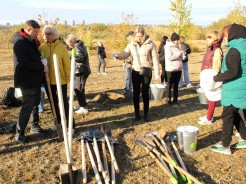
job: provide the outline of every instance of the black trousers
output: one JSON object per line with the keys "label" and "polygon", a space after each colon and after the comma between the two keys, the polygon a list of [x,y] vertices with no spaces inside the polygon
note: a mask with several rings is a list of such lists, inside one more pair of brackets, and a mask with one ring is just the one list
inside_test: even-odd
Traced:
{"label": "black trousers", "polygon": [[40,102],[41,88],[33,88],[29,89],[21,89],[22,92],[23,102],[22,108],[21,108],[17,124],[17,132],[22,132],[23,134],[25,130],[29,120],[31,124],[32,125],[38,125],[39,121],[39,117],[38,106]]}
{"label": "black trousers", "polygon": [[165,61],[162,65],[161,63],[162,68],[161,81],[161,83],[166,82],[168,82],[167,77],[167,73],[165,69]]}
{"label": "black trousers", "polygon": [[74,90],[75,93],[78,100],[80,106],[82,107],[86,107],[87,105],[86,99],[85,96],[85,87],[86,81],[88,77],[89,76],[82,76],[80,77],[75,77],[76,85],[75,89]]}
{"label": "black trousers", "polygon": [[[139,106],[140,100],[140,91],[142,91],[143,105],[144,103],[144,114],[147,115],[149,110],[149,86],[151,81],[152,75],[151,77],[147,77],[140,75],[139,76],[139,72],[132,70],[132,75],[133,93],[133,98],[135,114],[139,114],[139,112],[140,104]],[[142,90],[141,89],[142,86]]]}
{"label": "black trousers", "polygon": [[[233,125],[235,126],[238,132],[239,132],[242,139],[246,140],[246,128],[241,116],[240,115],[238,112],[239,112],[239,109],[231,105],[232,106],[223,107],[222,118],[223,122],[222,127],[222,144],[224,147],[228,147],[229,146],[232,139],[231,137],[233,132]],[[246,112],[244,112],[245,115]]]}
{"label": "black trousers", "polygon": [[[50,85],[51,89],[51,91],[53,99],[55,110],[57,118],[58,124],[61,124],[61,119],[59,107],[58,95],[57,90],[57,86],[55,85]],[[64,107],[65,115],[67,123],[67,127],[68,127],[69,115],[69,105],[67,95],[67,84],[63,84],[65,85],[61,85],[63,98]],[[47,85],[45,85],[45,88],[47,92],[47,96],[48,96],[50,102],[50,96]],[[75,123],[73,119],[73,128],[75,128]],[[51,108],[53,111],[52,107],[51,105]]]}
{"label": "black trousers", "polygon": [[179,81],[181,77],[181,73],[183,72],[179,71],[173,71],[171,72],[167,71],[167,78],[168,82],[167,89],[167,96],[170,100],[172,96],[171,93],[172,87],[173,89],[173,100],[178,100],[178,87]]}

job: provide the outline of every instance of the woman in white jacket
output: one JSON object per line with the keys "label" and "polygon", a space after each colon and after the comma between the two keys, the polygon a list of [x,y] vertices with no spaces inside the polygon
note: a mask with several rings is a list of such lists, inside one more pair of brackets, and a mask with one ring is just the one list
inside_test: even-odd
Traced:
{"label": "woman in white jacket", "polygon": [[[178,104],[179,106],[178,95],[178,84],[181,77],[182,70],[183,66],[182,59],[183,53],[179,48],[178,43],[179,39],[179,35],[175,33],[172,33],[171,37],[171,41],[167,41],[166,45],[165,46],[165,67],[167,74],[168,85],[167,86],[167,96],[166,103],[170,105],[173,104]],[[172,94],[171,96],[171,91],[173,87],[173,100],[171,100]]]}

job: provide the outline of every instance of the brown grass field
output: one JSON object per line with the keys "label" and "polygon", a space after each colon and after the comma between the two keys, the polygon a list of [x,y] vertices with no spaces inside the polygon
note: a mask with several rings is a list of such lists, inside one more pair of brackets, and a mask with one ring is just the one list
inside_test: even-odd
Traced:
{"label": "brown grass field", "polygon": [[[108,75],[97,75],[97,60],[95,51],[91,51],[91,57],[90,61],[92,69],[92,73],[87,82],[86,89],[87,99],[89,103],[89,113],[85,115],[74,114],[76,125],[76,131],[74,137],[76,137],[82,132],[92,128],[96,128],[100,129],[101,125],[112,131],[112,137],[120,143],[115,146],[115,154],[120,170],[116,175],[116,183],[131,184],[159,184],[170,183],[166,174],[161,170],[150,156],[139,146],[134,144],[134,140],[148,132],[163,129],[167,132],[176,132],[177,127],[184,125],[192,125],[199,128],[199,132],[197,148],[195,152],[190,154],[180,153],[189,173],[196,177],[201,182],[207,184],[241,184],[246,183],[246,155],[244,149],[238,150],[233,150],[233,155],[224,155],[219,153],[215,153],[210,150],[210,146],[220,142],[222,120],[221,119],[222,107],[218,104],[214,115],[216,121],[211,125],[202,126],[197,124],[198,118],[206,114],[206,110],[207,106],[200,104],[196,91],[196,87],[199,82],[199,75],[202,57],[205,51],[205,47],[204,42],[199,42],[201,48],[200,52],[190,54],[189,66],[191,82],[195,86],[191,88],[181,88],[179,92],[181,106],[169,106],[165,104],[165,100],[159,101],[150,100],[150,121],[145,123],[142,119],[138,122],[132,122],[134,115],[132,101],[129,97],[122,98],[122,95],[125,82],[125,71],[121,66],[122,61],[114,61],[111,56],[113,51],[107,51],[107,69]],[[29,134],[29,124],[26,133],[30,140],[25,146],[14,141],[14,134],[0,134],[0,184],[18,184],[22,183],[39,184],[48,184],[59,183],[59,172],[60,163],[66,163],[65,151],[63,142],[59,141],[56,135],[50,131],[48,135]],[[3,97],[5,90],[8,86],[13,86],[13,59],[12,50],[0,49],[0,97]],[[7,108],[0,104],[0,123],[17,121],[20,108]],[[47,130],[53,126],[53,119],[48,100],[44,107],[45,111],[40,116],[40,125]],[[73,138],[73,154],[72,159],[74,167],[81,168],[81,151],[80,142]],[[88,183],[92,184],[96,183],[95,175],[91,166],[87,152],[86,156]],[[239,138],[233,137],[232,145]]]}

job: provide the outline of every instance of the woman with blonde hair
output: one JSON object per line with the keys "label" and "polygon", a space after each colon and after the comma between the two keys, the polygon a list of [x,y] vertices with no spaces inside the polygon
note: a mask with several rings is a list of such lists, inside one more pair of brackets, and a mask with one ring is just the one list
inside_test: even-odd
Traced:
{"label": "woman with blonde hair", "polygon": [[[218,31],[209,31],[206,35],[206,39],[208,46],[207,50],[203,58],[201,70],[202,71],[206,69],[211,69],[215,71],[217,73],[219,73],[221,68],[221,63],[223,56],[222,50],[221,47],[221,43],[223,39],[220,35]],[[216,101],[214,101],[208,100],[208,110],[206,115],[204,116],[199,118],[198,124],[202,125],[211,124],[212,124],[213,120],[213,116],[216,105]]]}
{"label": "woman with blonde hair", "polygon": [[[50,99],[50,95],[52,95],[54,103],[57,118],[59,125],[61,122],[61,120],[58,102],[57,90],[55,74],[53,56],[55,53],[58,57],[58,62],[61,80],[61,85],[63,97],[64,106],[66,119],[68,120],[69,110],[68,100],[67,95],[67,85],[70,80],[70,61],[67,49],[65,45],[59,39],[59,33],[56,27],[52,25],[46,25],[43,29],[43,34],[45,42],[44,43],[40,45],[39,50],[44,55],[43,57],[48,60],[49,75],[50,81],[51,92],[52,94],[47,93],[49,99]],[[52,130],[57,130],[55,124]],[[46,90],[48,93],[47,83],[46,85]],[[75,128],[75,124],[73,121],[73,128]]]}
{"label": "woman with blonde hair", "polygon": [[154,68],[156,80],[158,81],[160,79],[159,68],[159,63],[156,45],[154,43],[146,33],[143,27],[137,27],[134,32],[133,37],[133,41],[128,44],[124,51],[120,53],[114,54],[114,58],[122,60],[125,59],[131,55],[133,59],[132,62],[132,73],[133,93],[133,97],[135,116],[134,120],[140,120],[140,113],[139,111],[140,107],[139,102],[140,104],[140,91],[142,91],[142,95],[144,107],[144,122],[149,120],[148,114],[149,108],[149,87],[152,77],[152,68]]}

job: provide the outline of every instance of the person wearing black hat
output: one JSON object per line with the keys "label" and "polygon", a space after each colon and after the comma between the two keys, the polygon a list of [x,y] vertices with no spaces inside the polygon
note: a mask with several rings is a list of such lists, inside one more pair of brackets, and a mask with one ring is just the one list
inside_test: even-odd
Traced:
{"label": "person wearing black hat", "polygon": [[[127,95],[125,94],[130,94],[131,92],[131,74],[132,60],[132,56],[130,55],[129,57],[124,60],[123,65],[123,66],[126,70],[126,76],[125,80],[126,84],[124,90],[124,94]],[[134,33],[133,31],[129,31],[126,35],[127,39],[129,43],[133,40],[132,39]]]}
{"label": "person wearing black hat", "polygon": [[40,27],[38,23],[34,20],[29,20],[25,22],[24,27],[20,32],[16,32],[12,37],[13,47],[15,72],[14,73],[14,82],[15,88],[20,88],[22,92],[23,100],[23,104],[19,116],[16,127],[16,133],[15,140],[23,143],[27,143],[27,139],[24,133],[29,120],[31,124],[31,128],[30,131],[34,133],[42,133],[46,132],[39,126],[39,117],[38,106],[40,102],[41,89],[43,76],[43,72],[47,72],[48,70],[47,66],[43,66],[46,64],[41,62],[41,59],[36,40]]}
{"label": "person wearing black hat", "polygon": [[[178,95],[178,87],[179,81],[181,77],[181,73],[183,66],[182,59],[183,55],[183,51],[180,51],[178,44],[179,42],[179,35],[175,33],[172,33],[171,37],[171,41],[167,41],[167,42],[165,46],[165,67],[167,74],[168,85],[167,86],[167,96],[166,103],[170,105],[173,104],[178,104],[179,106]],[[171,91],[173,87],[173,100],[171,100],[172,94],[171,96]]]}

